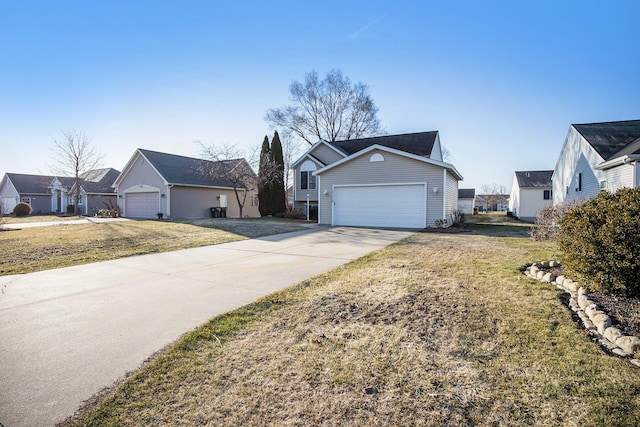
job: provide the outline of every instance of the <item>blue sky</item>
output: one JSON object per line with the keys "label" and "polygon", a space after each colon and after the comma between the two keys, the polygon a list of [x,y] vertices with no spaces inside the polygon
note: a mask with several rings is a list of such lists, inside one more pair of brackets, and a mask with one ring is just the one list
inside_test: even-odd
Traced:
{"label": "blue sky", "polygon": [[53,142],[65,129],[83,130],[105,154],[105,165],[121,169],[137,147],[192,156],[199,151],[193,141],[253,148],[274,132],[263,119],[266,109],[288,104],[288,84],[314,69],[322,75],[336,67],[353,80],[368,84],[387,134],[440,130],[441,140],[452,154],[452,162],[465,178],[460,187],[477,187],[495,182],[510,188],[514,170],[553,169],[570,124],[640,118],[640,34],[637,30],[640,8],[639,1],[423,1],[325,1],[321,2],[285,1],[18,1],[0,0],[0,172],[49,173]]}

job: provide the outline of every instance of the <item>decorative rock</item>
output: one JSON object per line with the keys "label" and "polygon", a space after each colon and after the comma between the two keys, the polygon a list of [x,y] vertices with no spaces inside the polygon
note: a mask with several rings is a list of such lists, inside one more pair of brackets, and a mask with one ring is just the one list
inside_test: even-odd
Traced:
{"label": "decorative rock", "polygon": [[599,311],[598,310],[597,305],[593,303],[590,304],[586,306],[584,310],[587,315],[591,319],[593,319],[594,315],[598,313],[595,312],[603,313],[605,312]]}
{"label": "decorative rock", "polygon": [[580,308],[577,302],[576,298],[572,297],[569,300],[569,307],[574,311],[578,311]]}
{"label": "decorative rock", "polygon": [[568,290],[571,292],[576,292],[578,291],[578,287],[577,283],[570,279],[565,279],[563,283],[563,286]]}
{"label": "decorative rock", "polygon": [[541,263],[543,268],[547,268],[551,266],[550,265],[548,261],[544,261]]}
{"label": "decorative rock", "polygon": [[557,276],[555,280],[556,284],[563,286],[563,284],[565,280],[565,276],[561,275],[559,276]]}
{"label": "decorative rock", "polygon": [[577,302],[578,300],[578,305],[584,310],[590,303],[589,299],[586,296],[586,295],[578,293],[578,297]]}
{"label": "decorative rock", "polygon": [[603,334],[606,329],[607,328],[611,326],[611,320],[608,315],[607,315],[603,313],[599,313],[594,316],[592,320],[593,324],[597,327],[598,333]]}
{"label": "decorative rock", "polygon": [[614,327],[610,327],[606,328],[603,335],[606,338],[613,343],[616,343],[616,341],[619,337],[623,335],[622,333],[618,328]]}
{"label": "decorative rock", "polygon": [[529,269],[531,275],[535,277],[540,269],[534,264]]}
{"label": "decorative rock", "polygon": [[615,344],[611,342],[607,339],[603,337],[599,337],[598,341],[601,345],[605,347],[609,350],[614,350],[612,349],[616,348]]}
{"label": "decorative rock", "polygon": [[546,272],[542,271],[543,270],[537,272],[536,277],[539,281],[540,280],[544,277],[545,273]]}
{"label": "decorative rock", "polygon": [[628,361],[637,367],[640,368],[640,360],[638,359],[632,359],[630,360]]}
{"label": "decorative rock", "polygon": [[560,263],[556,261],[550,261],[549,263],[549,267],[559,267],[560,265]]}
{"label": "decorative rock", "polygon": [[542,281],[546,283],[550,283],[554,281],[555,280],[555,276],[551,273],[549,272],[543,275]]}
{"label": "decorative rock", "polygon": [[616,341],[616,345],[618,346],[628,354],[632,354],[639,350],[640,350],[640,338],[633,336],[623,336],[618,337]]}
{"label": "decorative rock", "polygon": [[615,347],[611,349],[611,352],[620,357],[626,357],[630,355],[620,348],[616,347]]}
{"label": "decorative rock", "polygon": [[578,290],[578,295],[585,295],[587,294],[587,290],[585,288],[581,287]]}

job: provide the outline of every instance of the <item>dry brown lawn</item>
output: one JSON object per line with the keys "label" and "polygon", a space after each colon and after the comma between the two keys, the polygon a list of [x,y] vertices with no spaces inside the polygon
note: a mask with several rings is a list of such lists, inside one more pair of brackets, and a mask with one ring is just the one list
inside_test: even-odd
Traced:
{"label": "dry brown lawn", "polygon": [[557,289],[526,278],[518,269],[527,262],[550,258],[555,247],[522,237],[500,237],[517,235],[518,223],[495,229],[479,226],[470,234],[417,234],[397,244],[215,319],[189,334],[87,408],[68,425],[87,426],[195,425],[218,426],[299,426],[532,425],[638,425],[640,421],[640,371],[623,360],[606,355],[576,326]]}
{"label": "dry brown lawn", "polygon": [[216,244],[303,229],[299,223],[268,219],[216,220],[203,220],[182,223],[166,221],[132,221],[75,225],[57,225],[0,232],[0,246],[2,250],[0,260],[0,275],[18,274],[121,258],[129,256],[170,251],[208,245]]}

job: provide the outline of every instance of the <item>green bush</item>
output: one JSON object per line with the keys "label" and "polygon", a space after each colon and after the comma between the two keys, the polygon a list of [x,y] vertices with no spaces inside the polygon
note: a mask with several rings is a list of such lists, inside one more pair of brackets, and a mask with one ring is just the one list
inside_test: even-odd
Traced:
{"label": "green bush", "polygon": [[17,217],[21,217],[28,216],[32,211],[30,204],[22,202],[16,204],[13,210],[13,215]]}
{"label": "green bush", "polygon": [[559,221],[558,243],[562,253],[562,262],[569,275],[583,283],[587,287],[594,291],[640,296],[640,223],[640,188],[619,190],[615,193],[601,192],[598,196],[571,210]]}

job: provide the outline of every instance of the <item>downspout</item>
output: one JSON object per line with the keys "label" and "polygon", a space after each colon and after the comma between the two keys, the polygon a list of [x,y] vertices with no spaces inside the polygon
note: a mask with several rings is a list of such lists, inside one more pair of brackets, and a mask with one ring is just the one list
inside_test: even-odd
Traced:
{"label": "downspout", "polygon": [[174,185],[172,184],[171,184],[167,186],[167,197],[166,195],[167,202],[167,217],[170,218],[171,218],[171,189],[172,189]]}
{"label": "downspout", "polygon": [[446,169],[443,169],[443,181],[442,190],[443,194],[442,198],[443,202],[443,212],[442,219],[447,219],[446,206],[446,197],[447,191],[446,189],[447,173]]}

